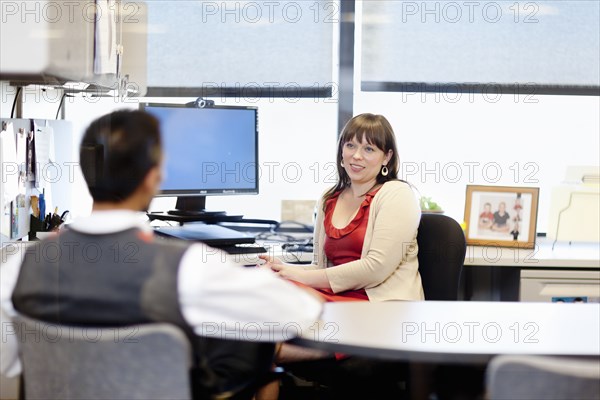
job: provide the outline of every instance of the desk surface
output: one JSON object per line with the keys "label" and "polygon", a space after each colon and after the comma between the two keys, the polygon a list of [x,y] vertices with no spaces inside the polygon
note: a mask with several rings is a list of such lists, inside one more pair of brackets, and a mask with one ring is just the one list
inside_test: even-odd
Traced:
{"label": "desk surface", "polygon": [[415,361],[444,362],[486,363],[493,355],[504,354],[566,355],[577,356],[600,356],[600,304],[476,302],[447,302],[424,301],[420,302],[395,302],[373,303],[365,302],[327,303],[321,321],[290,342],[308,347],[354,355]]}
{"label": "desk surface", "polygon": [[[467,246],[464,265],[469,266],[480,266],[513,267],[530,269],[541,268],[571,268],[600,269],[600,243],[574,243],[570,245],[565,242],[558,242],[552,250],[552,241],[541,237],[534,249],[504,248],[492,246]],[[306,262],[312,261],[312,254],[299,252],[283,252],[275,246],[275,255],[281,257],[287,262],[299,260]]]}
{"label": "desk surface", "polygon": [[600,269],[600,243],[574,243],[570,245],[566,242],[557,242],[552,250],[553,241],[545,238],[539,238],[534,249],[504,248],[492,246],[468,246],[465,258],[465,265],[480,266],[494,266],[528,268],[585,268]]}
{"label": "desk surface", "polygon": [[[535,248],[531,249],[499,247],[495,246],[467,246],[464,265],[469,266],[515,267],[528,269],[547,268],[576,268],[600,270],[600,244],[575,242],[571,245],[566,242],[557,242],[553,249],[553,240],[541,237],[536,240]],[[280,257],[283,261],[295,263],[299,262],[308,263],[312,262],[312,253],[297,251],[285,251],[282,247],[283,242],[288,238],[289,234],[284,231],[272,234],[274,240],[259,240],[259,243],[265,247],[270,255]],[[225,226],[235,229],[253,233],[254,225],[242,224],[238,220],[238,228],[235,222],[224,223]],[[299,239],[312,238],[312,233],[309,233],[302,231],[290,233]],[[254,234],[264,233],[264,229],[254,232]],[[277,240],[277,234],[282,235],[282,239]],[[243,220],[250,223],[255,220]],[[152,214],[153,218],[159,214]],[[264,222],[275,222],[273,221],[260,221]]]}

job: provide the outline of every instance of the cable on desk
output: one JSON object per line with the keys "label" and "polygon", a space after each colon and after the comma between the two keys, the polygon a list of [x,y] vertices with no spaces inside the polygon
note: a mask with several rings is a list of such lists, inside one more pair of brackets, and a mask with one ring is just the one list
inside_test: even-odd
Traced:
{"label": "cable on desk", "polygon": [[299,256],[292,252],[287,252],[286,254],[286,258],[287,256],[291,256],[296,260],[292,260],[291,263],[304,264],[306,264],[307,263],[303,262]]}
{"label": "cable on desk", "polygon": [[61,109],[63,107],[64,103],[65,96],[66,97],[74,97],[70,95],[67,95],[67,93],[63,93],[63,94],[61,97],[61,98],[56,114],[55,119],[58,120]]}
{"label": "cable on desk", "polygon": [[294,233],[298,233],[297,230],[301,231],[299,232],[313,233],[313,229],[311,226],[295,221],[291,221],[282,221],[271,226],[268,232],[264,232],[257,235],[255,239],[262,240],[273,240],[281,242],[298,242],[297,237],[292,234],[284,233],[282,232],[289,231],[289,229],[294,229]]}
{"label": "cable on desk", "polygon": [[299,227],[305,231],[308,232],[312,233],[314,229],[310,226],[296,221],[289,220],[285,220],[287,221],[282,221],[277,224],[274,228],[274,231],[278,231],[283,230],[282,226],[287,225],[294,225]]}
{"label": "cable on desk", "polygon": [[22,88],[20,85],[17,90],[17,92],[14,99],[11,112],[11,120],[14,116],[15,108],[16,108],[17,100],[19,99],[19,95],[22,90]]}
{"label": "cable on desk", "polygon": [[281,232],[276,232],[272,231],[259,233],[259,234],[255,236],[255,239],[260,240],[264,240],[280,242],[293,242],[297,240],[294,236],[280,233]]}
{"label": "cable on desk", "polygon": [[282,245],[282,249],[287,251],[290,252],[313,252],[313,242],[312,237],[311,239],[307,239],[302,241],[296,241],[289,243],[289,242]]}

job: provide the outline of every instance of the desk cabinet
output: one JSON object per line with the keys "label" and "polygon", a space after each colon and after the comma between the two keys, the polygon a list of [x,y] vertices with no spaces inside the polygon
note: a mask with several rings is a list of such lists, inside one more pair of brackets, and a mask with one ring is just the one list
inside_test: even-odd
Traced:
{"label": "desk cabinet", "polygon": [[527,301],[545,302],[558,301],[571,302],[580,297],[584,302],[600,302],[600,271],[586,271],[576,270],[572,271],[560,270],[521,270],[520,289],[520,301]]}
{"label": "desk cabinet", "polygon": [[[503,248],[491,246],[468,246],[465,261],[461,294],[465,300],[492,301],[548,301],[562,293],[564,297],[577,297],[577,293],[588,293],[586,297],[600,297],[600,243],[573,243],[561,242],[555,243],[545,238],[538,238],[534,249]],[[571,285],[578,285],[576,290]]]}

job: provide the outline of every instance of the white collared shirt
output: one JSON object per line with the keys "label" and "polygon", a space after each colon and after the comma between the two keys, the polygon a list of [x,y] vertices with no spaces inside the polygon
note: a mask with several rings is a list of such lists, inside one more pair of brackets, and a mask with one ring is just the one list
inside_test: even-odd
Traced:
{"label": "white collared shirt", "polygon": [[[226,253],[202,244],[193,244],[184,254],[180,263],[178,277],[178,295],[182,313],[187,323],[200,335],[242,340],[275,342],[289,339],[310,327],[318,318],[322,309],[321,303],[304,291],[278,277],[269,271],[256,268],[245,268],[238,265]],[[0,374],[14,377],[22,370],[18,356],[18,342],[10,321],[16,313],[11,300],[22,262],[22,251],[14,251],[16,247],[4,253],[14,253],[3,259],[0,271],[0,321],[2,328],[0,363]],[[94,211],[89,217],[81,218],[69,225],[70,229],[89,234],[110,234],[137,227],[146,232],[153,231],[142,215],[131,211]]]}

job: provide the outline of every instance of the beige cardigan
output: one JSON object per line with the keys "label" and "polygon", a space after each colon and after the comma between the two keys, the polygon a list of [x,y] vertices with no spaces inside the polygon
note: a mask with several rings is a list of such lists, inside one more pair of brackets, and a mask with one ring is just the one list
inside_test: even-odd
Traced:
{"label": "beige cardigan", "polygon": [[424,300],[424,295],[418,268],[416,235],[420,219],[420,206],[410,186],[400,181],[391,181],[385,183],[374,197],[370,205],[369,216],[362,252],[361,259],[337,266],[332,266],[326,256],[323,248],[325,239],[324,220],[322,200],[318,203],[318,214],[315,227],[313,265],[303,267],[306,269],[315,269],[326,268],[326,274],[334,293],[364,288],[370,301],[403,300]]}

